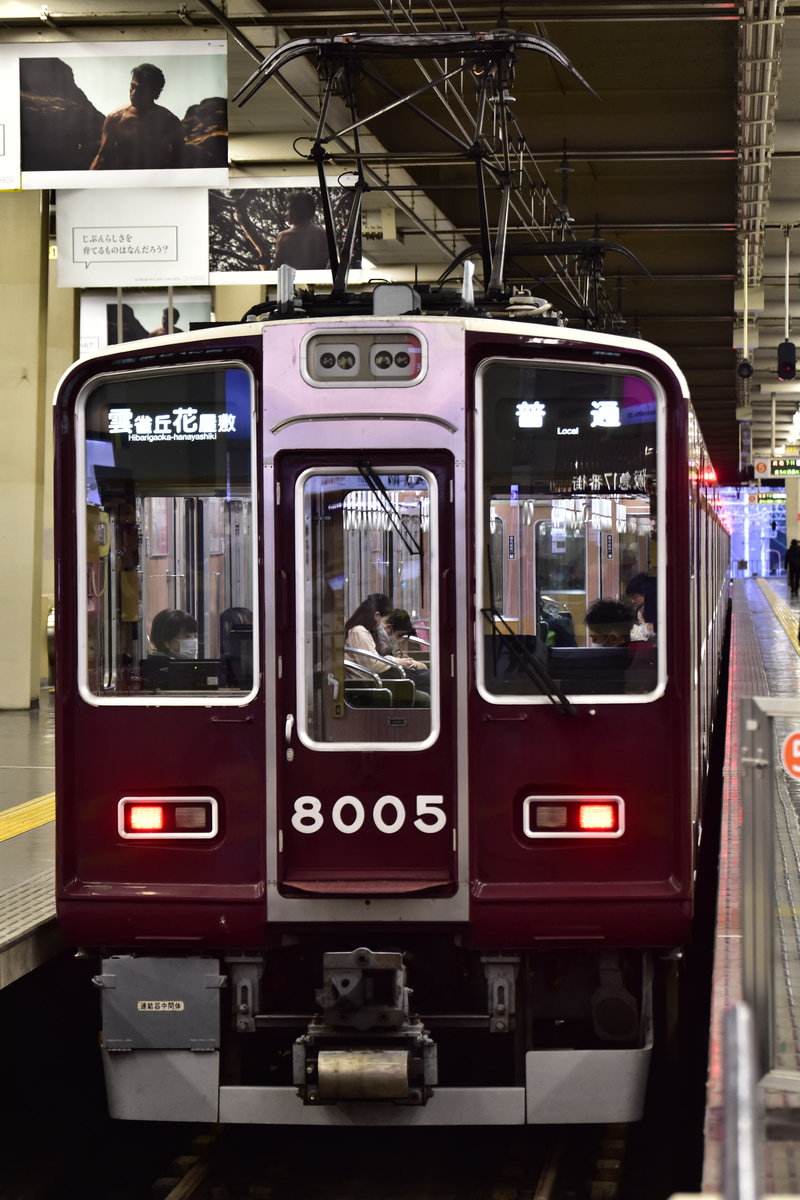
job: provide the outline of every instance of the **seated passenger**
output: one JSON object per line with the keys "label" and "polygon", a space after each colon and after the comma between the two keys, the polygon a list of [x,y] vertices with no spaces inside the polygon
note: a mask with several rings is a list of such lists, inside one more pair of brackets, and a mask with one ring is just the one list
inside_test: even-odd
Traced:
{"label": "seated passenger", "polygon": [[[391,610],[391,603],[385,594],[371,594],[359,606],[345,624],[345,654],[355,663],[386,678],[401,677],[407,670],[410,678],[422,682],[420,672],[425,670],[422,664],[407,656],[385,653],[386,648],[391,649],[388,643],[388,637],[382,628],[382,618],[388,615]],[[417,692],[417,704],[429,703],[429,696],[424,692]],[[359,673],[345,666],[345,678],[359,678]]]}
{"label": "seated passenger", "polygon": [[396,654],[401,653],[411,653],[410,638],[417,639],[417,644],[421,649],[421,643],[417,636],[409,614],[405,609],[395,608],[385,618],[383,627],[389,638],[392,652]]}
{"label": "seated passenger", "polygon": [[635,618],[632,609],[622,601],[606,599],[599,599],[594,601],[586,613],[584,621],[592,645],[606,648],[629,645]]}
{"label": "seated passenger", "polygon": [[[352,659],[381,675],[401,677],[403,673],[392,669],[398,666],[412,669],[419,665],[407,656],[393,654],[388,636],[382,625],[382,618],[392,610],[389,598],[382,594],[371,594],[359,606],[345,624],[345,647]],[[355,677],[351,670],[349,677]]]}
{"label": "seated passenger", "polygon": [[418,638],[408,611],[403,609],[394,609],[384,619],[383,628],[389,639],[391,653],[395,656],[410,656],[415,664],[413,677],[417,685],[426,692],[430,692],[430,670],[418,657],[420,651],[429,654],[429,647]]}
{"label": "seated passenger", "polygon": [[631,578],[626,588],[626,595],[634,610],[634,628],[632,634],[632,641],[654,641],[656,636],[657,618],[657,583],[655,578],[647,575],[644,571]]}
{"label": "seated passenger", "polygon": [[377,626],[374,631],[376,647],[376,652],[385,657],[395,653],[392,640],[385,627],[384,620],[391,606],[389,599],[384,593],[371,593],[362,604],[379,614]]}
{"label": "seated passenger", "polygon": [[161,655],[177,661],[190,661],[198,659],[198,625],[196,619],[190,614],[182,610],[165,609],[157,613],[153,619],[150,632],[151,653],[155,656]]}

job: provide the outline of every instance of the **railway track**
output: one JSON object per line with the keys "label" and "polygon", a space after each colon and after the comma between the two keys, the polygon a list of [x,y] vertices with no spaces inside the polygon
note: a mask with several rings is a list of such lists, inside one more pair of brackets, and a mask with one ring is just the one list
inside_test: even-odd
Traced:
{"label": "railway track", "polygon": [[155,1181],[149,1200],[376,1200],[531,1200],[616,1200],[622,1176],[627,1126],[608,1126],[601,1130],[572,1127],[529,1127],[524,1130],[354,1130],[309,1131],[226,1128],[194,1141],[191,1154],[176,1157],[169,1173]]}

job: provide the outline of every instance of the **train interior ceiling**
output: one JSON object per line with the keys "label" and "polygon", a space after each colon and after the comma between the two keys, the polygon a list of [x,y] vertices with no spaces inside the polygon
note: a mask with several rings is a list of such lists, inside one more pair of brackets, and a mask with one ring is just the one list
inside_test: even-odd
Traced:
{"label": "train interior ceiling", "polygon": [[[672,353],[686,376],[718,480],[731,486],[741,482],[754,456],[781,453],[790,439],[795,404],[791,384],[774,385],[776,350],[798,301],[796,275],[786,279],[785,254],[790,253],[794,186],[798,97],[792,65],[800,51],[799,5],[791,0],[652,4],[525,1],[400,4],[355,0],[337,12],[308,0],[281,7],[248,0],[219,5],[207,0],[182,4],[179,20],[168,0],[154,0],[142,14],[105,0],[88,8],[78,0],[66,0],[56,9],[18,0],[0,18],[0,37],[13,42],[117,39],[164,40],[228,37],[230,180],[317,174],[310,150],[329,67],[337,59],[297,56],[262,86],[250,84],[260,61],[288,40],[399,35],[450,36],[462,31],[500,36],[510,28],[520,35],[498,76],[477,138],[475,112],[481,67],[462,49],[463,64],[440,43],[425,60],[410,52],[346,58],[357,86],[358,130],[338,86],[327,102],[324,151],[331,174],[365,170],[361,228],[364,253],[376,276],[425,286],[441,279],[461,253],[472,256],[485,295],[502,269],[509,287],[524,289],[574,325],[592,324],[645,337]],[[741,295],[745,259],[750,296],[749,359],[755,374],[741,378]],[[559,59],[530,51],[535,39],[549,39],[561,52]],[[476,210],[476,181],[485,185],[486,216]],[[510,206],[504,213],[503,180],[511,172]],[[508,249],[503,262],[497,229],[505,223]],[[414,98],[398,108],[396,98],[414,92]]]}

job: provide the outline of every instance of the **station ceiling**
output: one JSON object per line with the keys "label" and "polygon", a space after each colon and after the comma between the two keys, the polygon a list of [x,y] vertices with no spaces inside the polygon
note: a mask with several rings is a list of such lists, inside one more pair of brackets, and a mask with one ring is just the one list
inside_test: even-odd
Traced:
{"label": "station ceiling", "polygon": [[[519,54],[512,86],[515,139],[523,138],[543,185],[567,214],[569,237],[614,242],[626,251],[605,254],[602,285],[623,331],[638,333],[671,352],[684,372],[719,479],[734,484],[754,457],[790,454],[800,383],[777,382],[777,346],[800,322],[800,35],[800,0],[655,0],[505,0],[504,4],[459,0],[346,0],[336,6],[316,0],[185,0],[94,0],[59,0],[48,6],[23,0],[5,0],[0,13],[0,40],[157,39],[229,35],[229,100],[267,55],[286,39],[390,32],[491,31],[505,26],[555,42],[595,94],[554,60],[539,54]],[[474,164],[434,165],[427,156],[441,140],[434,127],[403,106],[372,120],[364,134],[392,158],[384,189],[365,197],[364,250],[380,275],[431,282],[440,276],[451,252],[479,242]],[[294,146],[311,132],[322,88],[312,60],[300,59],[243,105],[229,104],[231,171],[254,177],[306,174],[311,168]],[[531,233],[512,213],[508,238],[517,246],[506,267],[509,281],[551,299],[552,285],[541,256],[517,248]],[[377,64],[376,71],[400,93],[424,84],[419,63],[408,59]],[[748,350],[753,376],[742,380],[737,370],[741,356],[745,253],[747,258]],[[385,106],[389,93],[364,78],[362,100]],[[442,90],[451,115],[459,109],[459,77]],[[416,104],[433,116],[435,102],[427,92]],[[489,192],[490,221],[498,214],[497,198]],[[334,170],[347,166],[334,156]]]}

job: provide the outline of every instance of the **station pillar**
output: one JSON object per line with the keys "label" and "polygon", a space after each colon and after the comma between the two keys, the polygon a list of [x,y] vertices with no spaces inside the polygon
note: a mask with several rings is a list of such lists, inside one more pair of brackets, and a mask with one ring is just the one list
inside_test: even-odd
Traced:
{"label": "station pillar", "polygon": [[4,364],[0,377],[0,664],[0,709],[25,709],[38,704],[40,681],[43,498],[44,494],[44,422],[49,416],[46,387],[48,210],[46,191],[0,192],[0,314],[0,360]]}
{"label": "station pillar", "polygon": [[226,285],[215,288],[215,317],[217,322],[224,323],[237,323],[252,306],[264,302],[266,295],[266,288],[262,285]]}
{"label": "station pillar", "polygon": [[786,542],[787,548],[793,538],[800,541],[800,477],[790,476],[785,478],[786,498]]}

